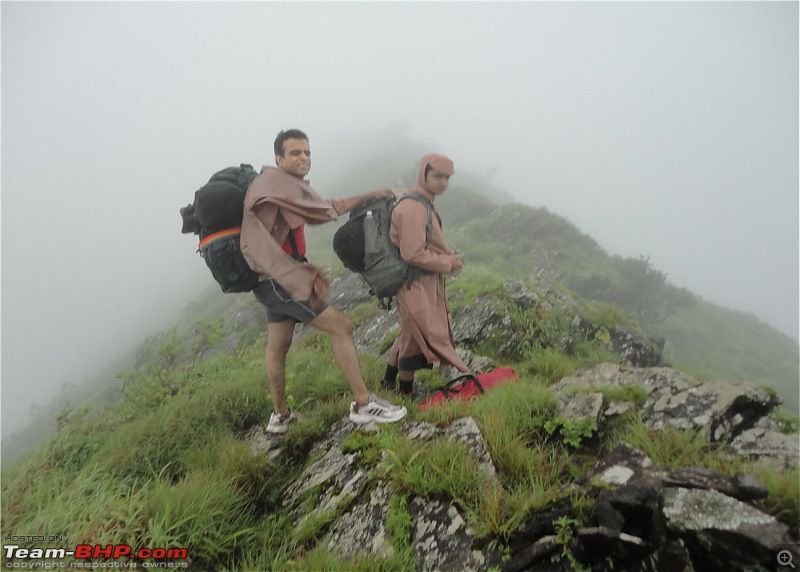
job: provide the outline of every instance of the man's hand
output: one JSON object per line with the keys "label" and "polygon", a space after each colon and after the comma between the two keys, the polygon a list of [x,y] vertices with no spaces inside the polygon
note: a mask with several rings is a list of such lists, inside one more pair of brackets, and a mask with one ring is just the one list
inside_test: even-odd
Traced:
{"label": "man's hand", "polygon": [[320,309],[323,305],[324,301],[323,299],[319,297],[312,291],[311,297],[310,298],[310,302],[312,309],[316,310]]}
{"label": "man's hand", "polygon": [[387,188],[386,188],[375,191],[372,196],[376,199],[396,199],[396,196],[394,192]]}
{"label": "man's hand", "polygon": [[329,291],[329,285],[323,274],[318,268],[307,262],[303,263],[312,275],[312,286],[309,298],[310,305],[314,310],[318,310],[323,306],[325,297]]}
{"label": "man's hand", "polygon": [[457,277],[460,273],[460,272],[464,267],[464,253],[458,250],[454,252],[456,259],[451,269],[450,276]]}

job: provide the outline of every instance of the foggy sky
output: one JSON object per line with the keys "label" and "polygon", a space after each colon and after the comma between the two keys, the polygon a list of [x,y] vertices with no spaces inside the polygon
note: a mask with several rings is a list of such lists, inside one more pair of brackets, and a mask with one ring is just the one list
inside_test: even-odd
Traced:
{"label": "foggy sky", "polygon": [[196,255],[194,237],[180,235],[178,210],[213,171],[233,163],[273,164],[271,145],[278,130],[295,126],[309,133],[315,160],[310,179],[325,197],[324,181],[363,155],[371,133],[400,124],[408,136],[454,158],[457,170],[498,169],[493,183],[526,204],[545,207],[568,218],[611,254],[645,256],[673,282],[717,304],[750,313],[798,339],[798,2],[562,2],[132,3],[4,2],[0,5],[2,62],[2,356],[2,432],[18,428],[37,399],[46,403],[65,382],[77,383],[149,335],[171,327],[176,313],[208,286],[211,275]]}

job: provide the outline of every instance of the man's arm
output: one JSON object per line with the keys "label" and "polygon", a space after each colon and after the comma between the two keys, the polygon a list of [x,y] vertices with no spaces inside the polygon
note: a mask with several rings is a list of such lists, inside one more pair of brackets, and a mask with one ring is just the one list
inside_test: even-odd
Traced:
{"label": "man's arm", "polygon": [[262,205],[255,208],[253,212],[262,224],[261,261],[264,266],[263,270],[265,274],[278,282],[290,295],[293,299],[301,301],[311,299],[315,294],[322,299],[327,292],[327,283],[316,268],[309,264],[299,262],[286,253],[281,246],[267,230],[267,225],[275,218],[268,216],[269,205]]}
{"label": "man's arm", "polygon": [[370,200],[380,198],[395,198],[395,194],[387,188],[372,192],[341,199],[334,199],[330,200],[331,204],[338,215],[345,214],[364,203]]}
{"label": "man's arm", "polygon": [[463,263],[456,253],[443,253],[435,252],[426,247],[426,234],[427,214],[424,206],[416,201],[403,201],[393,211],[390,235],[392,242],[398,246],[402,259],[413,266],[439,274],[450,274],[457,270],[463,268]]}

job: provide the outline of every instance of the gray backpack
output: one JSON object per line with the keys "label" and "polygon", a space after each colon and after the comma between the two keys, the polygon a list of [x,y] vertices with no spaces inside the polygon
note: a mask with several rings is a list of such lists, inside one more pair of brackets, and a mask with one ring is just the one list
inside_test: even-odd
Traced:
{"label": "gray backpack", "polygon": [[404,284],[409,288],[414,280],[431,272],[407,264],[401,257],[398,249],[389,238],[392,211],[399,202],[408,199],[416,200],[425,206],[427,215],[426,234],[426,248],[432,225],[432,207],[427,199],[419,193],[409,193],[396,202],[392,199],[375,199],[366,203],[351,211],[348,221],[337,230],[333,238],[333,249],[346,268],[361,275],[370,289],[370,293],[378,298],[382,307],[389,309],[391,300]]}

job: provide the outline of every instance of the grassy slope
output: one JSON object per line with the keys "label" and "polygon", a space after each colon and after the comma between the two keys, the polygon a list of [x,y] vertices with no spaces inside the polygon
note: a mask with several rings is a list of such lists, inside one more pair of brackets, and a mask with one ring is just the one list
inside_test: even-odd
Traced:
{"label": "grassy slope", "polygon": [[[675,430],[654,433],[646,430],[634,411],[590,440],[577,435],[578,450],[550,438],[557,429],[546,425],[555,407],[546,386],[562,374],[605,357],[600,351],[583,348],[580,356],[534,351],[515,364],[523,374],[522,384],[512,392],[501,390],[471,404],[457,404],[410,417],[442,424],[463,415],[474,415],[484,430],[504,488],[490,489],[469,470],[453,472],[444,468],[470,465],[462,451],[438,445],[423,450],[398,439],[394,427],[386,427],[379,435],[347,443],[369,460],[377,449],[390,449],[394,469],[389,473],[398,493],[390,511],[396,554],[385,564],[369,561],[343,562],[316,547],[313,540],[326,523],[313,523],[293,535],[278,499],[283,485],[301,470],[309,444],[346,413],[349,397],[323,337],[311,335],[290,353],[287,391],[293,404],[308,414],[308,422],[293,429],[286,438],[287,464],[278,467],[250,454],[243,439],[248,429],[268,418],[271,406],[263,377],[263,338],[239,351],[189,363],[170,360],[177,346],[196,343],[172,335],[149,341],[150,351],[141,368],[124,376],[130,382],[124,399],[89,411],[67,410],[61,416],[61,431],[31,455],[3,471],[2,528],[8,534],[63,534],[73,543],[130,543],[136,546],[187,546],[198,569],[414,569],[404,531],[408,521],[403,502],[412,494],[457,497],[478,534],[501,539],[533,513],[568,503],[571,518],[586,523],[591,517],[580,498],[565,499],[558,493],[564,483],[576,479],[597,457],[623,439],[644,450],[658,464],[708,466],[727,474],[749,471],[769,487],[768,510],[796,528],[800,515],[796,471],[777,475],[739,461],[722,461],[698,436]],[[448,237],[473,263],[459,283],[465,297],[500,284],[506,276],[526,277],[538,271],[561,281],[585,272],[609,273],[607,254],[566,220],[543,209],[509,205],[501,207],[465,191],[441,203]],[[751,317],[702,302],[694,310],[670,317],[657,330],[668,339],[669,358],[676,364],[705,377],[724,377],[797,387],[797,344]],[[201,301],[186,311],[212,339],[224,335],[217,318],[230,311],[231,298],[213,294],[214,308]],[[335,224],[310,232],[314,260],[341,270],[328,249]],[[383,366],[374,356],[360,356],[366,379],[378,379]],[[421,376],[429,384],[439,383],[435,373]],[[184,331],[195,330],[190,319]]]}
{"label": "grassy slope", "polygon": [[679,312],[662,323],[653,327],[652,331],[668,340],[667,357],[674,366],[689,373],[698,379],[705,380],[716,378],[750,382],[755,385],[771,387],[783,398],[785,408],[797,416],[799,396],[798,392],[800,349],[792,339],[760,321],[751,315],[732,311],[704,301],[695,308]]}
{"label": "grassy slope", "polygon": [[[326,336],[305,336],[288,355],[287,394],[291,405],[306,414],[307,421],[292,428],[285,440],[286,459],[277,465],[249,453],[245,438],[249,429],[267,419],[271,406],[263,375],[263,336],[237,352],[189,362],[172,359],[187,342],[167,334],[139,369],[128,372],[129,385],[123,400],[91,412],[74,410],[64,415],[60,432],[39,450],[3,473],[2,528],[12,534],[35,532],[65,536],[69,543],[108,544],[124,543],[139,547],[187,547],[194,569],[237,570],[288,569],[415,570],[408,531],[407,502],[415,495],[457,499],[474,531],[482,537],[502,542],[522,523],[543,510],[563,509],[574,523],[591,523],[590,501],[565,492],[564,484],[575,481],[603,454],[624,440],[643,450],[658,464],[707,466],[731,476],[738,472],[752,473],[770,488],[767,509],[790,525],[798,520],[797,470],[780,474],[736,459],[727,460],[695,433],[673,430],[654,432],[645,429],[635,409],[588,439],[591,428],[552,425],[556,407],[548,386],[571,367],[588,366],[604,357],[600,352],[566,356],[538,351],[533,343],[525,361],[512,363],[523,374],[519,386],[505,386],[471,403],[458,402],[420,414],[409,401],[409,420],[423,420],[442,425],[469,414],[482,426],[503,487],[486,482],[462,447],[438,440],[430,444],[410,443],[398,437],[396,426],[383,427],[378,434],[356,432],[344,444],[347,451],[357,451],[365,465],[374,466],[388,450],[386,475],[395,491],[389,513],[390,538],[396,550],[387,562],[341,560],[316,544],[333,514],[293,529],[288,509],[280,505],[282,488],[302,470],[311,444],[346,413],[350,397],[333,360]],[[383,365],[375,356],[360,356],[366,380],[378,379]],[[431,386],[442,383],[436,372],[423,372],[420,379]],[[638,402],[641,391],[606,398]],[[481,292],[481,285],[468,280],[463,291]]]}
{"label": "grassy slope", "polygon": [[[439,208],[443,216],[448,243],[466,253],[466,264],[480,264],[488,281],[495,283],[506,278],[527,278],[541,273],[550,280],[567,285],[593,274],[607,277],[611,282],[624,287],[625,283],[612,258],[595,241],[564,218],[545,209],[510,203],[498,205],[487,197],[455,185],[440,201]],[[679,309],[665,320],[641,325],[651,335],[666,339],[666,357],[670,363],[702,379],[720,378],[771,387],[783,398],[786,410],[798,415],[798,383],[800,379],[800,347],[794,340],[748,314],[727,309],[698,298],[696,305],[688,309]],[[314,261],[340,272],[344,269],[328,246],[338,225],[331,224],[309,231],[309,243],[315,248]]]}
{"label": "grassy slope", "polygon": [[[540,274],[550,280],[570,287],[591,276],[600,276],[622,291],[633,287],[620,273],[619,262],[568,220],[544,208],[515,204],[505,191],[494,186],[487,177],[459,168],[451,189],[439,201],[448,243],[466,253],[466,263],[481,263],[487,278],[493,271],[492,283],[505,277],[525,278]],[[662,322],[641,323],[643,330],[666,339],[667,357],[671,363],[703,379],[722,378],[772,387],[784,400],[785,406],[794,416],[800,412],[800,347],[797,342],[750,315],[729,310],[698,298],[696,306],[680,310]],[[329,183],[325,196],[347,196],[389,186],[399,178],[409,185],[415,181],[417,160],[426,150],[394,129],[369,136],[369,148],[360,150],[360,156],[371,158],[346,169]],[[310,230],[309,237],[316,261],[339,272],[344,269],[330,249],[331,239],[337,225],[331,224]],[[676,291],[680,289],[667,283],[666,287]]]}

